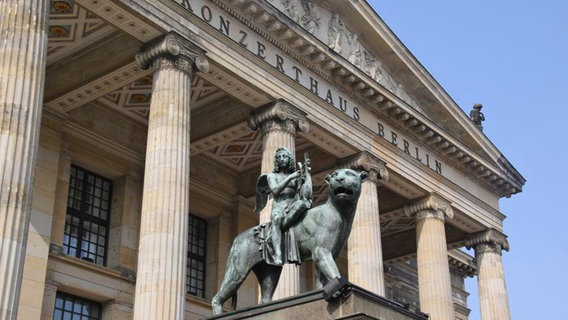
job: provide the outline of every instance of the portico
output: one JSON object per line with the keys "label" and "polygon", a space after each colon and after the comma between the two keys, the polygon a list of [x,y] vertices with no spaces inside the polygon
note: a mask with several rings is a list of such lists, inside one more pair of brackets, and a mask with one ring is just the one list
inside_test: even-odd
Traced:
{"label": "portico", "polygon": [[[477,273],[483,319],[510,319],[500,251],[509,250],[498,199],[521,191],[524,179],[418,63],[366,3],[343,1],[306,1],[295,7],[284,1],[218,0],[78,1],[46,1],[50,13],[37,11],[50,24],[37,35],[47,38],[47,54],[36,53],[40,72],[34,77],[24,77],[23,94],[41,93],[44,102],[40,128],[23,126],[33,133],[21,140],[32,147],[37,135],[38,157],[30,153],[28,169],[37,171],[31,206],[23,205],[21,222],[6,219],[13,205],[2,202],[3,228],[28,230],[17,245],[26,262],[5,280],[15,284],[4,288],[2,302],[19,290],[23,293],[18,303],[2,304],[2,311],[22,319],[52,319],[61,301],[86,301],[100,307],[103,317],[151,319],[160,314],[169,319],[196,319],[210,314],[210,299],[219,287],[232,239],[243,230],[270,219],[269,211],[253,214],[255,187],[259,174],[272,171],[275,149],[285,146],[297,155],[311,154],[315,203],[325,200],[324,175],[339,166],[367,170],[371,177],[364,185],[351,237],[338,262],[340,271],[350,281],[377,294],[428,313],[432,319],[467,319],[467,301],[455,298],[462,288],[464,275],[452,266],[452,261],[471,269],[467,274]],[[276,299],[315,289],[313,266],[309,262],[300,267],[286,266]],[[78,172],[113,187],[78,196]],[[239,293],[239,308],[257,303],[257,284],[249,279]],[[9,148],[9,137],[19,137],[21,130],[3,121],[1,147]],[[16,101],[0,100],[6,114],[15,114]],[[93,201],[76,206],[81,213],[71,216],[72,201],[88,198]],[[89,209],[98,200],[96,210],[108,203],[108,219]],[[15,75],[4,65],[0,73],[5,84]],[[466,246],[474,248],[476,257],[454,251]],[[11,167],[4,165],[2,176],[13,176]],[[35,299],[26,298],[31,291],[39,293]],[[5,235],[3,247],[14,241]],[[91,255],[104,257],[98,265]],[[95,181],[86,187],[99,190]]]}

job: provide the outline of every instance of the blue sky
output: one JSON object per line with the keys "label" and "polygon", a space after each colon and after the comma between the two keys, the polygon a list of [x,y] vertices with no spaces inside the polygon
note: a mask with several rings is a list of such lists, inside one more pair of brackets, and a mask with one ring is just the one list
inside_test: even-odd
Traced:
{"label": "blue sky", "polygon": [[[399,38],[458,104],[468,113],[475,102],[483,103],[485,117],[484,132],[527,180],[522,193],[500,200],[501,210],[507,217],[504,223],[511,247],[510,252],[504,252],[503,257],[511,310],[513,319],[565,319],[568,260],[568,212],[566,208],[568,176],[564,167],[568,156],[567,128],[568,116],[567,95],[568,91],[568,1],[560,0],[530,1],[524,0],[430,1],[368,0],[370,4]],[[466,281],[470,296],[471,320],[480,319],[475,278]]]}

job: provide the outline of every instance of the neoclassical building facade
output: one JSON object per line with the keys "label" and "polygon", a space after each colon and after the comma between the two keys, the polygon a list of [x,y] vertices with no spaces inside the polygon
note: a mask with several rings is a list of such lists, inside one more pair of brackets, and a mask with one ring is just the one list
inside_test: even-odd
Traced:
{"label": "neoclassical building facade", "polygon": [[[0,2],[0,274],[0,319],[199,319],[211,315],[211,299],[221,283],[231,242],[242,231],[269,219],[269,212],[253,213],[257,177],[273,170],[275,149],[285,146],[297,155],[310,153],[316,204],[326,199],[324,176],[339,166],[369,171],[369,179],[364,183],[351,236],[337,262],[344,277],[356,285],[413,309],[429,314],[432,320],[469,318],[465,277],[477,277],[482,319],[511,319],[501,254],[509,249],[498,199],[520,192],[525,180],[398,39],[365,1],[281,0],[8,0]],[[285,298],[315,289],[314,265],[285,266],[275,298]],[[257,304],[258,290],[255,279],[248,279],[239,291],[239,308]]]}

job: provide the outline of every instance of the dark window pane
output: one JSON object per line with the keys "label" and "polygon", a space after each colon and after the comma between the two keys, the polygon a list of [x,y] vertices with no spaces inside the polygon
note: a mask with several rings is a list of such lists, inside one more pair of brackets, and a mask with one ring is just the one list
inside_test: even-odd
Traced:
{"label": "dark window pane", "polygon": [[[78,167],[72,165],[69,189],[68,204],[63,247],[66,254],[104,265],[106,253],[106,246],[107,228],[109,224],[110,210],[111,187],[112,185],[110,181],[93,173]],[[105,201],[101,200],[103,196],[107,198]]]}
{"label": "dark window pane", "polygon": [[205,246],[207,225],[206,221],[195,216],[189,214],[188,239],[187,265],[186,288],[188,293],[191,294],[202,297],[204,293],[202,289],[204,288],[205,280],[204,266],[206,257]]}
{"label": "dark window pane", "polygon": [[73,320],[77,319],[81,320],[85,319],[90,320],[100,320],[100,312],[102,308],[100,304],[98,303],[64,293],[58,292],[56,297],[56,301],[53,320],[59,320],[66,319]]}

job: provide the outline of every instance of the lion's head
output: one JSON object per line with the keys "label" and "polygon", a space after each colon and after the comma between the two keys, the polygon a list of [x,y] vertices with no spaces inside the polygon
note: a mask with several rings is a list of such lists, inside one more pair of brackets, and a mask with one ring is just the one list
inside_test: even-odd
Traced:
{"label": "lion's head", "polygon": [[326,175],[325,180],[329,189],[329,197],[334,203],[341,202],[356,202],[360,195],[362,182],[367,179],[368,173],[364,171],[359,172],[349,169],[337,169],[333,173]]}

